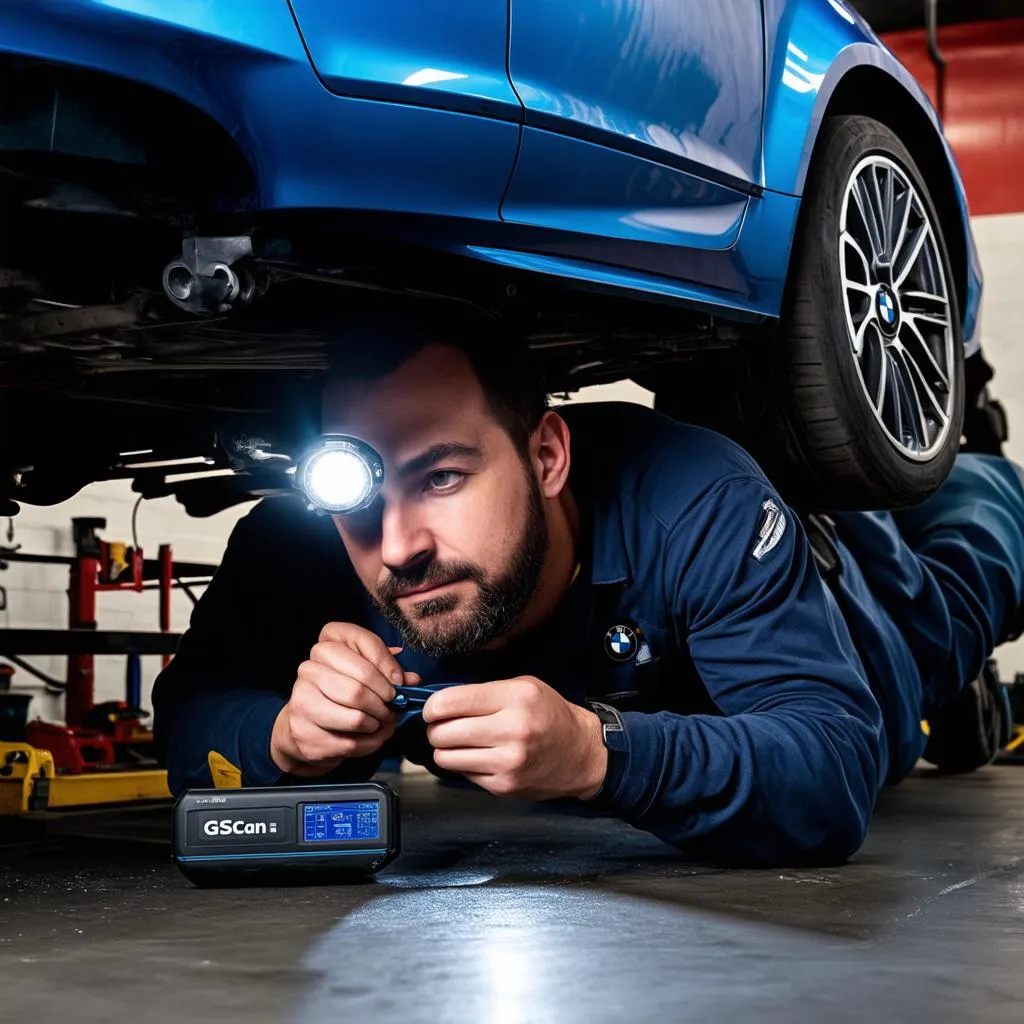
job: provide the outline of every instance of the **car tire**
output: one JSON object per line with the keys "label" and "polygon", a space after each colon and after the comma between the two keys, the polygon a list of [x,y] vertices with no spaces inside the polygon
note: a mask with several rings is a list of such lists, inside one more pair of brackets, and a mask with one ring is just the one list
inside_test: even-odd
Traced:
{"label": "car tire", "polygon": [[936,491],[949,473],[960,444],[964,413],[964,347],[954,281],[945,241],[931,198],[911,155],[891,130],[867,117],[843,116],[826,119],[820,132],[803,200],[775,353],[774,414],[766,434],[772,441],[757,454],[770,470],[777,467],[796,503],[821,510],[900,508],[919,503]]}

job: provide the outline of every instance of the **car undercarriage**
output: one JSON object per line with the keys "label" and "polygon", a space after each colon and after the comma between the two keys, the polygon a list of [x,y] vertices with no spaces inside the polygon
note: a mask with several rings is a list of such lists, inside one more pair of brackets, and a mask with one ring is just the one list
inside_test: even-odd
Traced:
{"label": "car undercarriage", "polygon": [[64,500],[95,479],[129,478],[147,498],[175,494],[192,515],[207,515],[240,501],[287,487],[286,460],[265,459],[267,450],[293,455],[315,425],[317,392],[331,356],[353,342],[345,324],[351,310],[385,310],[399,297],[428,304],[472,305],[526,345],[552,394],[630,378],[650,387],[669,369],[716,366],[742,339],[764,333],[763,325],[735,325],[666,301],[634,300],[597,289],[571,291],[546,278],[490,265],[409,242],[408,224],[350,215],[252,219],[243,215],[217,218],[221,234],[190,235],[187,215],[151,197],[127,196],[119,209],[108,186],[102,192],[67,181],[7,171],[3,190],[5,230],[0,245],[0,414],[1,512],[16,512],[16,501],[47,505]]}

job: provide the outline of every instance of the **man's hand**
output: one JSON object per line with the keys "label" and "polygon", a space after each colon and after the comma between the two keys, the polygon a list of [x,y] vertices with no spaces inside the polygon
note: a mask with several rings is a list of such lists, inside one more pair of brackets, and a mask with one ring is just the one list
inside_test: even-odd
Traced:
{"label": "man's hand", "polygon": [[549,686],[534,677],[521,677],[512,680],[450,687],[431,696],[423,708],[428,740],[434,748],[434,761],[441,768],[461,773],[491,793],[540,800],[564,797],[592,798],[600,788],[607,770],[607,751],[603,744],[600,720],[588,710],[568,702]]}
{"label": "man's hand", "polygon": [[325,626],[307,661],[300,665],[290,699],[276,719],[271,740],[271,757],[280,769],[292,775],[311,777],[326,774],[347,758],[366,756],[378,751],[393,735],[398,715],[385,706],[395,695],[394,684],[416,684],[420,677],[403,671],[394,657],[402,648],[388,648],[376,634],[349,623],[331,623]]}

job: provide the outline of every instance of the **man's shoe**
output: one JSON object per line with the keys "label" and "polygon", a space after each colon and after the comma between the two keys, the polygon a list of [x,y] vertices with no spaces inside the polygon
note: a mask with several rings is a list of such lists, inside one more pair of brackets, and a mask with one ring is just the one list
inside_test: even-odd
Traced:
{"label": "man's shoe", "polygon": [[1008,439],[1008,422],[1004,408],[998,400],[991,398],[986,387],[981,394],[976,405],[965,409],[963,432],[963,442],[959,451],[1006,457],[1002,447]]}
{"label": "man's shoe", "polygon": [[1012,717],[1007,689],[1000,683],[996,662],[989,658],[978,678],[974,680],[951,702],[929,721],[929,739],[922,757],[945,773],[966,773],[991,763],[1009,740],[1012,730]]}
{"label": "man's shoe", "polygon": [[965,411],[962,432],[963,441],[960,451],[1001,456],[1005,455],[1002,448],[1008,439],[1008,422],[1005,410],[999,401],[991,397],[988,386],[995,373],[980,351],[965,360]]}

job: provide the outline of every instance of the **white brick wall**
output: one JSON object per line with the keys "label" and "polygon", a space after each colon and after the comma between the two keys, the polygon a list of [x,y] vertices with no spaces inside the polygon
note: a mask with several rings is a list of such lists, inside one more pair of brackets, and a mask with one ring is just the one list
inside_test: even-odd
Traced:
{"label": "white brick wall", "polygon": [[[131,513],[137,498],[126,481],[111,481],[90,486],[65,503],[50,507],[25,507],[14,521],[16,542],[26,551],[43,554],[73,554],[71,518],[93,515],[106,518],[108,527],[99,536],[131,543]],[[171,543],[176,559],[217,564],[233,524],[250,506],[239,506],[208,519],[191,519],[172,498],[143,502],[138,513],[139,541],[147,557],[156,557],[160,543]],[[63,628],[67,621],[68,568],[12,562],[6,572],[0,573],[0,584],[8,590],[8,611],[0,615],[3,625],[14,628]],[[157,592],[136,593],[104,593],[97,596],[98,628],[155,631],[159,628]],[[104,656],[96,658],[96,701],[124,698],[125,657]],[[63,700],[36,689],[29,716],[61,720]],[[191,606],[185,594],[175,590],[172,603],[172,629],[181,633],[188,624]],[[158,656],[143,658],[143,705],[149,709],[150,687],[161,665]],[[63,680],[66,670],[65,657],[36,657],[27,659],[47,673]],[[35,680],[20,669],[14,678],[19,687],[35,686]]]}
{"label": "white brick wall", "polygon": [[[1009,454],[1024,464],[1024,340],[1020,326],[1024,317],[1024,215],[976,218],[975,225],[986,277],[986,293],[983,324],[986,351],[997,372],[994,391],[1007,405],[1012,433]],[[130,519],[135,496],[125,482],[110,482],[91,486],[66,503],[49,508],[26,507],[15,521],[16,539],[26,550],[41,553],[72,553],[70,521],[73,516],[104,516],[108,521],[105,538],[131,541]],[[146,554],[155,558],[160,542],[171,542],[176,556],[181,560],[218,562],[233,524],[248,508],[243,505],[206,520],[190,519],[173,499],[144,502],[139,513],[139,537]],[[0,574],[0,584],[8,589],[9,611],[0,614],[0,621],[11,627],[62,627],[67,621],[67,571],[61,567],[31,566],[12,563],[9,571]],[[158,601],[155,593],[99,595],[98,620],[101,628],[156,630]],[[120,698],[124,691],[124,658],[106,657],[97,659],[97,700]],[[577,394],[577,400],[631,400],[650,404],[650,394],[631,384],[602,386]],[[998,652],[1004,678],[1024,668],[1023,642]],[[52,720],[61,718],[61,700],[39,693],[30,712]],[[175,592],[171,627],[179,632],[186,627],[191,607],[185,595]],[[159,666],[158,658],[145,658],[143,682],[144,703],[148,708],[149,690]],[[41,658],[32,660],[49,673],[64,678],[64,658]],[[31,685],[31,679],[21,671],[16,677],[19,685]]]}
{"label": "white brick wall", "polygon": [[[1024,213],[974,218],[973,224],[982,259],[985,287],[982,327],[983,344],[988,360],[997,372],[991,386],[993,393],[1005,406],[1009,420],[1010,440],[1006,448],[1007,455],[1024,466]],[[1016,673],[1024,671],[1024,638],[1015,644],[1002,647],[996,654],[1002,678],[1008,680]]]}

